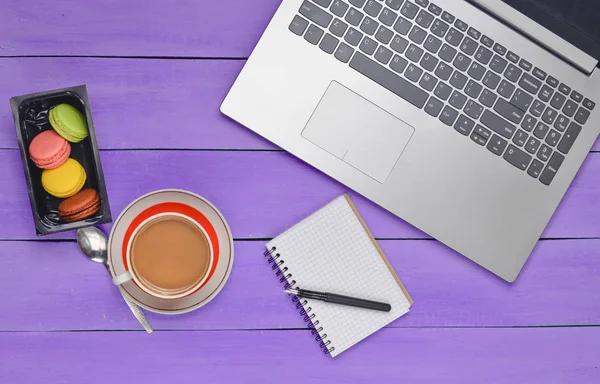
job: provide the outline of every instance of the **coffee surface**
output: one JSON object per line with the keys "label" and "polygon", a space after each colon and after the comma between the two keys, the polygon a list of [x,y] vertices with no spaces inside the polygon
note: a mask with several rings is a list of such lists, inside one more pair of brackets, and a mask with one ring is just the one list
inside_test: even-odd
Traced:
{"label": "coffee surface", "polygon": [[137,233],[133,240],[131,251],[131,259],[134,274],[150,289],[165,294],[175,294],[188,289],[199,283],[208,272],[210,261],[210,248],[208,240],[202,231],[193,224],[184,219],[174,216],[164,216],[148,223]]}

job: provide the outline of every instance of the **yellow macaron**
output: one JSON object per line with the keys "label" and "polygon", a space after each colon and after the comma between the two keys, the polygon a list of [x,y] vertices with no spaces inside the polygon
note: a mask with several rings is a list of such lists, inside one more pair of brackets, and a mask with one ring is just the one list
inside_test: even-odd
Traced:
{"label": "yellow macaron", "polygon": [[43,188],[51,195],[60,198],[67,198],[72,196],[79,192],[83,187],[86,181],[87,177],[84,169],[80,163],[70,157],[66,162],[57,168],[53,169],[43,170],[41,180]]}

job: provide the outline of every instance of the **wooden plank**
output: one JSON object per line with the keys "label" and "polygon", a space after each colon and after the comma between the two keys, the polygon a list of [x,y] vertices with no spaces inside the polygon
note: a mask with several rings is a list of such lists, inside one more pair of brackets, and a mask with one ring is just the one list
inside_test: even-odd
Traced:
{"label": "wooden plank", "polygon": [[[66,58],[13,58],[0,60],[0,99],[7,99],[13,96],[87,83],[99,146],[103,149],[147,149],[151,148],[190,149],[277,149],[274,145],[221,114],[219,108],[245,61],[211,60],[153,60]],[[0,108],[0,148],[18,148],[12,115],[9,108]],[[600,149],[600,141],[594,147],[595,151]]]}
{"label": "wooden plank", "polygon": [[[597,256],[600,240],[541,241],[518,281],[510,285],[435,241],[380,241],[382,248],[415,301],[410,314],[393,323],[391,327],[493,327],[576,325],[600,325],[600,313],[594,303],[600,302],[600,260]],[[140,329],[103,267],[83,258],[74,242],[25,242],[1,241],[0,246],[0,276],[4,292],[0,320],[0,331],[128,330]],[[281,284],[262,255],[264,241],[237,241],[235,245],[236,259],[230,279],[221,293],[207,306],[187,315],[172,317],[149,313],[148,317],[156,330],[269,329],[306,327],[290,297],[283,293]]]}
{"label": "wooden plank", "polygon": [[262,34],[281,1],[277,0],[228,0],[210,1],[180,0],[173,5],[158,1],[135,1],[101,0],[90,2],[82,2],[74,0],[62,0],[36,3],[35,7],[19,0],[3,0],[0,16],[0,56],[50,55],[73,56],[112,56],[247,57]]}
{"label": "wooden plank", "polygon": [[[220,209],[228,220],[235,238],[272,238],[344,192],[348,189],[289,154],[281,152],[160,151],[108,151],[101,154],[112,211],[114,218],[132,201],[144,193],[166,188],[178,188],[190,190],[207,198]],[[544,237],[559,238],[600,237],[600,153],[590,155],[546,231]],[[35,239],[34,227],[23,174],[19,150],[0,150],[0,239]],[[372,203],[354,193],[350,193],[376,238],[428,238],[425,234]],[[74,238],[74,234],[67,233],[47,238]]]}
{"label": "wooden plank", "polygon": [[13,333],[0,333],[0,344],[11,348],[0,348],[0,381],[7,383],[52,383],[56,382],[97,384],[111,382],[159,383],[168,382],[185,383],[189,382],[228,383],[240,382],[249,383],[279,382],[292,384],[313,383],[459,383],[464,384],[499,383],[597,383],[600,379],[598,360],[600,345],[600,328],[458,329],[391,329],[380,332],[333,360],[321,352],[308,331],[286,331],[160,332],[150,335],[141,332]]}

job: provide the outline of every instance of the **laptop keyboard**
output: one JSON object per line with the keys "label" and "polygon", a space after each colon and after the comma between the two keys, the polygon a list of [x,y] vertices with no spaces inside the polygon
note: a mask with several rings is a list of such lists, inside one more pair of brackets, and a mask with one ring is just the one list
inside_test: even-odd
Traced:
{"label": "laptop keyboard", "polygon": [[493,40],[428,0],[305,0],[289,26],[290,31],[314,45],[428,114],[434,117],[513,166],[546,185],[550,185],[594,108],[594,102]]}

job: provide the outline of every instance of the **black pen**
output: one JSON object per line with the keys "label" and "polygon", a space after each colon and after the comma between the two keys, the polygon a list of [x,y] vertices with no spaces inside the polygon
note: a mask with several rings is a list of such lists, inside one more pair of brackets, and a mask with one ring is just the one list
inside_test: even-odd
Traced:
{"label": "black pen", "polygon": [[345,296],[329,293],[325,293],[299,289],[289,289],[284,291],[290,295],[294,295],[300,298],[306,298],[337,304],[374,310],[388,312],[392,309],[389,304]]}

